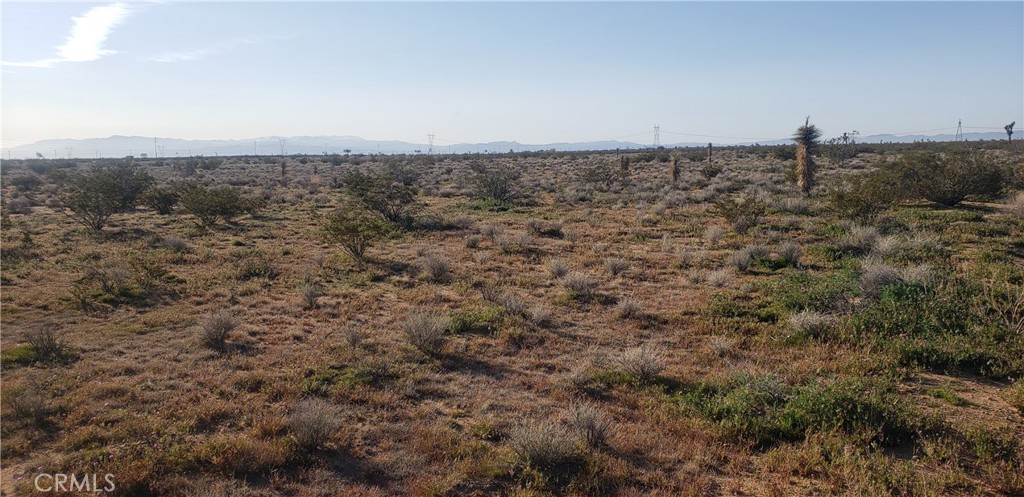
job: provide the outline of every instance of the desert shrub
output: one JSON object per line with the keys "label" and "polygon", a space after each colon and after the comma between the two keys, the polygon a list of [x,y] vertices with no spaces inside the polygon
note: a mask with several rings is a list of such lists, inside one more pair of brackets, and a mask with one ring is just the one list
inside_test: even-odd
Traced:
{"label": "desert shrub", "polygon": [[605,267],[611,276],[617,276],[622,273],[626,271],[629,267],[629,263],[621,258],[614,257],[606,260],[605,263]]}
{"label": "desert shrub", "polygon": [[793,267],[800,267],[803,254],[803,248],[798,243],[791,241],[786,241],[778,246],[777,251],[782,260],[785,265]]}
{"label": "desert shrub", "polygon": [[445,342],[445,332],[449,325],[449,321],[432,313],[420,312],[413,312],[408,315],[402,325],[402,330],[410,344],[424,353],[430,355],[435,355],[440,352]]}
{"label": "desert shrub", "polygon": [[720,174],[724,171],[724,166],[713,162],[709,163],[705,162],[705,164],[701,168],[701,172],[704,177],[709,180],[714,178]]}
{"label": "desert shrub", "polygon": [[748,270],[753,260],[750,251],[746,249],[742,249],[734,252],[729,255],[727,259],[727,263],[735,268],[740,272],[744,272]]}
{"label": "desert shrub", "polygon": [[126,161],[110,167],[111,174],[114,180],[117,193],[118,205],[118,210],[124,210],[134,208],[143,192],[150,188],[154,181],[153,178],[141,165]]}
{"label": "desert shrub", "polygon": [[1004,187],[1006,173],[1004,168],[983,151],[963,146],[955,146],[941,152],[929,151],[909,152],[900,157],[896,167],[902,169],[907,180],[904,184],[917,196],[945,206],[954,206],[969,198],[991,199],[1001,194]]}
{"label": "desert shrub", "polygon": [[521,172],[513,166],[499,163],[488,165],[479,162],[471,164],[471,168],[474,174],[470,179],[470,185],[474,196],[480,199],[493,201],[503,204],[513,203],[525,197],[526,193],[525,187],[521,181]]}
{"label": "desert shrub", "polygon": [[310,278],[306,278],[299,286],[299,292],[304,304],[304,309],[314,309],[318,307],[320,298],[324,295],[324,288],[322,284],[314,279]]}
{"label": "desert shrub", "polygon": [[234,316],[226,312],[220,312],[208,316],[204,319],[200,327],[201,335],[204,343],[208,346],[215,349],[222,349],[226,346],[226,341],[231,332],[238,326],[239,322]]}
{"label": "desert shrub", "polygon": [[875,244],[879,237],[878,230],[870,226],[852,226],[848,231],[839,237],[834,248],[830,255],[834,260],[846,255],[859,256],[865,255],[872,251]]}
{"label": "desert shrub", "polygon": [[162,245],[173,252],[181,254],[190,252],[191,250],[187,239],[175,236],[168,236],[163,238]]}
{"label": "desert shrub", "polygon": [[179,201],[182,208],[187,212],[197,217],[203,226],[208,227],[214,226],[220,222],[230,222],[239,216],[247,212],[252,212],[257,206],[257,202],[243,196],[237,188],[228,186],[210,188],[196,183],[182,185],[179,189]]}
{"label": "desert shrub", "polygon": [[1006,211],[1017,216],[1024,218],[1024,192],[1018,192],[1006,199],[1004,203]]}
{"label": "desert shrub", "polygon": [[858,148],[855,137],[859,134],[856,130],[852,132],[844,132],[843,135],[825,141],[821,149],[822,154],[834,164],[841,167],[849,160],[855,157],[858,153]]}
{"label": "desert shrub", "polygon": [[806,214],[810,211],[810,207],[807,201],[802,198],[784,198],[774,202],[773,207],[780,212],[798,215]]}
{"label": "desert shrub", "polygon": [[112,170],[105,167],[94,167],[83,173],[71,174],[62,186],[60,197],[61,205],[66,209],[71,211],[70,217],[93,232],[100,232],[113,214],[121,210],[121,198],[119,188],[119,183]]}
{"label": "desert shrub", "polygon": [[540,469],[549,469],[578,460],[581,456],[579,449],[573,436],[566,428],[556,423],[548,421],[534,421],[534,422],[518,424],[511,429],[508,436],[508,445],[525,464]]}
{"label": "desert shrub", "polygon": [[46,326],[33,328],[27,331],[25,335],[25,339],[34,353],[36,359],[46,362],[57,362],[62,361],[70,357],[71,353],[66,343],[64,334],[52,327]]}
{"label": "desert shrub", "polygon": [[451,277],[451,264],[449,260],[434,254],[428,254],[421,258],[419,264],[422,268],[427,279],[432,282],[439,283],[448,281]]}
{"label": "desert shrub", "polygon": [[401,181],[393,174],[369,174],[353,171],[344,176],[343,181],[346,192],[367,210],[379,216],[389,222],[407,228],[413,226],[416,214],[422,207],[421,203],[417,201],[418,191],[415,187]]}
{"label": "desert shrub", "polygon": [[366,252],[373,244],[389,235],[390,229],[388,225],[379,218],[360,208],[347,208],[343,207],[321,220],[321,235],[327,242],[339,244],[358,264],[363,265],[366,260]]}
{"label": "desert shrub", "polygon": [[341,425],[341,421],[335,407],[325,400],[318,398],[302,399],[295,407],[288,418],[288,427],[300,447],[309,450],[321,447],[328,442]]}
{"label": "desert shrub", "polygon": [[258,249],[246,249],[232,254],[236,261],[236,278],[240,280],[250,280],[260,278],[271,280],[275,279],[279,275],[279,271],[274,260],[263,251]]}
{"label": "desert shrub", "polygon": [[643,308],[640,303],[632,299],[621,299],[616,305],[616,314],[621,319],[633,319],[641,316],[643,312]]}
{"label": "desert shrub", "polygon": [[25,423],[33,425],[40,425],[45,421],[50,412],[45,398],[33,384],[10,385],[6,384],[3,391],[3,415],[5,423],[5,430],[8,423],[12,422]]}
{"label": "desert shrub", "polygon": [[596,448],[605,446],[612,429],[612,424],[610,418],[592,405],[584,403],[575,403],[569,409],[569,424],[588,448]]}
{"label": "desert shrub", "polygon": [[563,287],[568,291],[570,298],[581,300],[590,300],[595,296],[598,283],[597,280],[590,276],[579,272],[571,272],[563,277],[561,280]]}
{"label": "desert shrub", "polygon": [[898,169],[890,165],[881,165],[872,171],[847,177],[844,184],[837,188],[830,191],[827,197],[827,203],[833,212],[845,218],[862,221],[869,221],[875,218],[891,206],[901,201],[907,197],[907,193],[904,187],[905,180]]}
{"label": "desert shrub", "polygon": [[729,197],[723,197],[714,202],[715,211],[720,215],[725,218],[737,233],[745,233],[752,227],[758,224],[768,208],[764,204],[756,200],[744,199],[740,199]]}
{"label": "desert shrub", "polygon": [[878,261],[867,260],[862,265],[862,270],[860,280],[860,290],[867,296],[872,297],[876,297],[880,295],[883,289],[887,286],[902,282],[903,280],[900,273],[897,269]]}
{"label": "desert shrub", "polygon": [[546,266],[549,274],[556,279],[561,278],[568,274],[570,270],[568,263],[561,259],[551,259],[547,261]]}
{"label": "desert shrub", "polygon": [[179,196],[177,192],[171,188],[151,187],[142,195],[141,200],[144,205],[162,215],[166,215],[171,214],[172,210],[179,200]]}
{"label": "desert shrub", "polygon": [[13,186],[16,190],[26,192],[34,190],[42,185],[43,181],[38,176],[31,174],[22,174],[11,177],[4,182],[8,185]]}
{"label": "desert shrub", "polygon": [[641,346],[633,348],[626,349],[617,356],[616,363],[619,369],[624,373],[641,382],[652,382],[664,370],[665,366],[658,354],[651,349],[645,346]]}
{"label": "desert shrub", "polygon": [[497,239],[504,233],[506,226],[501,224],[485,224],[480,227],[480,234],[484,237],[488,239],[492,243],[496,243]]}
{"label": "desert shrub", "polygon": [[816,311],[805,310],[791,316],[787,322],[787,327],[791,337],[796,338],[818,338],[822,336],[834,322],[834,318]]}
{"label": "desert shrub", "polygon": [[718,288],[722,287],[728,284],[730,280],[730,276],[727,270],[723,269],[717,269],[719,270],[708,271],[705,276],[705,281],[712,286]]}

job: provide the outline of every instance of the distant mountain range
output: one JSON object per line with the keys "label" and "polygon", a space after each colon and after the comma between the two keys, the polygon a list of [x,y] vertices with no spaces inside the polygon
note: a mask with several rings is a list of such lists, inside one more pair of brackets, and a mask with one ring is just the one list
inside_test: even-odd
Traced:
{"label": "distant mountain range", "polygon": [[[46,158],[102,158],[132,156],[163,157],[257,155],[278,155],[365,154],[466,153],[496,153],[551,150],[566,151],[646,149],[652,145],[618,141],[567,142],[540,144],[524,144],[514,141],[501,141],[434,146],[433,150],[426,144],[397,141],[375,141],[353,136],[325,136],[265,137],[241,140],[190,140],[133,136],[113,136],[105,138],[46,140],[1,150],[3,158],[35,158],[39,154]],[[858,136],[858,143],[932,141],[953,141],[956,136],[947,134],[933,135],[883,135]],[[998,132],[983,133],[965,133],[964,138],[969,141],[1005,139],[1006,134]],[[706,146],[707,142],[663,143],[665,148]],[[793,143],[787,137],[759,144],[772,145]],[[730,145],[751,145],[755,143],[750,142]]]}

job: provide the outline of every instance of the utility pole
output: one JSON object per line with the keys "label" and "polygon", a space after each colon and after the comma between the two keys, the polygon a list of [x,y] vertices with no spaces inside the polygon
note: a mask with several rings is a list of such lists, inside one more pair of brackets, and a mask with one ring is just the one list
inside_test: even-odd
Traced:
{"label": "utility pole", "polygon": [[653,148],[657,148],[661,145],[660,140],[660,125],[655,125],[654,128],[654,135]]}

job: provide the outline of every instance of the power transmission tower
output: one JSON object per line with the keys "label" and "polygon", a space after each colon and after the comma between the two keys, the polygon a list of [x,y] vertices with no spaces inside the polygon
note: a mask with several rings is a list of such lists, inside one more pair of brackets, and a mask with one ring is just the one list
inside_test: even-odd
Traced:
{"label": "power transmission tower", "polygon": [[430,133],[427,135],[428,139],[428,150],[427,155],[431,155],[433,147],[435,134],[434,133]]}
{"label": "power transmission tower", "polygon": [[963,141],[962,124],[962,120],[958,120],[958,125],[955,137],[955,141]]}
{"label": "power transmission tower", "polygon": [[653,148],[657,148],[661,145],[660,138],[660,125],[655,125],[654,128],[654,135]]}

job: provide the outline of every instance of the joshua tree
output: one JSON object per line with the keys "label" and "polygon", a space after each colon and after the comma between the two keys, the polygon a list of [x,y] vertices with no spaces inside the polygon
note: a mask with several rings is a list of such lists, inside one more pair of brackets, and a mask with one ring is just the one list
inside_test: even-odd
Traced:
{"label": "joshua tree", "polygon": [[1013,129],[1015,125],[1015,121],[1013,122],[1012,122],[1006,126],[1004,128],[1008,136],[1008,142],[1012,141],[1012,139]]}
{"label": "joshua tree", "polygon": [[796,173],[798,186],[802,194],[807,195],[809,194],[814,185],[814,178],[815,166],[811,155],[816,149],[818,145],[818,141],[823,133],[815,126],[809,124],[809,116],[805,119],[805,124],[797,129],[793,136],[793,140],[797,143],[796,156]]}

